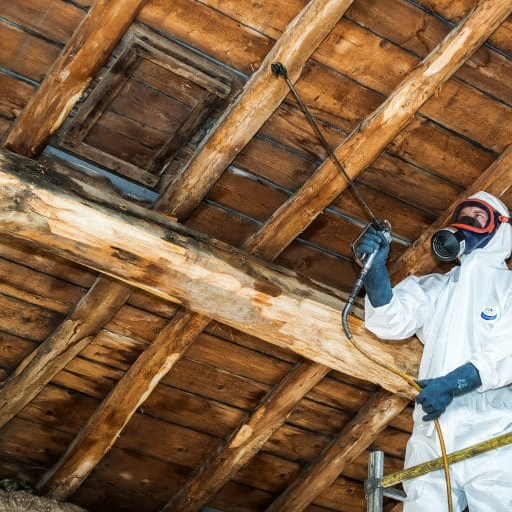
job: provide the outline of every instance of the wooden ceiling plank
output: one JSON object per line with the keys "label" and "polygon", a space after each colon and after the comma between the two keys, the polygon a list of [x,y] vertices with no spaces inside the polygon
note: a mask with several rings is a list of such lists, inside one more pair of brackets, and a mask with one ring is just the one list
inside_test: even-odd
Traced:
{"label": "wooden ceiling plank", "polygon": [[163,507],[162,512],[174,511],[189,512],[200,510],[261,448],[271,436],[285,421],[287,416],[300,399],[322,379],[328,373],[329,368],[314,362],[309,361],[298,364],[265,398],[246,421],[242,422],[239,426],[221,446],[211,454],[192,479],[188,481],[178,494]]}
{"label": "wooden ceiling plank", "polygon": [[[48,168],[42,176],[38,165],[29,160],[3,150],[0,154],[0,231],[8,237],[30,244],[36,244],[48,251],[102,272],[166,300],[180,301],[192,310],[275,344],[288,348],[306,357],[346,373],[383,386],[392,391],[411,396],[408,386],[395,375],[386,375],[380,368],[368,363],[347,341],[340,331],[339,316],[341,301],[332,295],[332,291],[287,271],[277,271],[274,267],[231,247],[191,231],[162,217],[162,223],[151,222],[97,205],[64,188],[55,174]],[[354,334],[365,337],[365,344],[388,361],[392,360],[407,371],[414,371],[419,358],[417,342],[398,347],[385,345],[363,332],[362,323],[354,318],[353,325]],[[91,231],[84,226],[95,226]]]}
{"label": "wooden ceiling plank", "polygon": [[96,1],[75,31],[59,56],[55,61],[40,86],[5,137],[5,146],[14,151],[29,156],[35,156],[42,150],[48,137],[57,131],[96,73],[138,14],[147,0],[127,0],[120,3],[107,0],[96,0]]}
{"label": "wooden ceiling plank", "polygon": [[287,511],[291,510],[299,512],[303,510],[323,492],[333,484],[345,467],[349,464],[374,441],[380,432],[387,426],[389,422],[407,406],[408,400],[379,389],[375,394],[359,412],[326,447],[313,463],[277,498],[267,510],[269,512]]}
{"label": "wooden ceiling plank", "polygon": [[[159,209],[182,218],[187,218],[200,202],[199,198],[205,195],[228,166],[278,107],[289,92],[286,82],[274,76],[270,67],[272,63],[280,61],[287,67],[289,78],[293,83],[297,80],[306,61],[321,42],[329,33],[354,0],[311,0],[289,25],[245,86],[243,92],[237,99],[230,110],[225,113],[201,144],[189,164],[179,172],[158,201]],[[202,194],[197,194],[197,190],[202,190]]]}
{"label": "wooden ceiling plank", "polygon": [[430,248],[430,239],[435,231],[447,225],[455,207],[458,203],[474,193],[484,190],[498,197],[504,195],[512,185],[512,144],[497,158],[473,184],[460,194],[447,210],[429,227],[399,259],[392,267],[390,272],[393,282],[397,282],[411,274],[424,274],[433,270],[439,263],[434,257]]}
{"label": "wooden ceiling plank", "polygon": [[[461,24],[451,31],[445,38],[402,82],[380,107],[359,126],[335,149],[335,153],[350,178],[354,179],[366,168],[406,125],[424,103],[481,45],[496,28],[512,11],[512,5],[505,0],[482,0]],[[272,257],[271,247],[287,245],[313,221],[319,213],[333,201],[347,186],[346,180],[329,158],[317,170],[298,192],[279,208],[267,222],[258,236],[258,242],[249,239],[245,245],[252,253],[268,259]]]}

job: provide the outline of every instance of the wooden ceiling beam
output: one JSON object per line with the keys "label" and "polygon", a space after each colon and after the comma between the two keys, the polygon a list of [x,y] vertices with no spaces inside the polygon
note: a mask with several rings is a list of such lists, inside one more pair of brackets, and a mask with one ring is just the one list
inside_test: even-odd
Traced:
{"label": "wooden ceiling beam", "polygon": [[[161,512],[193,512],[201,510],[220,489],[256,454],[272,435],[285,421],[292,408],[328,373],[329,368],[310,361],[303,363],[299,363],[265,398],[252,413],[249,419],[241,423],[238,427],[221,446],[210,455],[208,459],[200,468],[193,478],[189,480],[179,493],[162,508]],[[407,403],[406,399],[400,398],[401,401]]]}
{"label": "wooden ceiling beam", "polygon": [[297,478],[271,505],[265,512],[302,511],[335,481],[343,470],[363,451],[374,441],[377,436],[408,404],[408,400],[379,389],[358,413],[327,446],[311,464]]}
{"label": "wooden ceiling beam", "polygon": [[220,119],[201,143],[189,164],[179,172],[158,201],[158,209],[182,219],[189,216],[227,167],[258,131],[265,122],[280,105],[289,92],[288,86],[284,80],[273,75],[270,67],[273,62],[281,62],[286,66],[290,80],[294,83],[298,78],[306,61],[351,5],[354,0],[312,0],[288,26],[261,64],[258,70],[252,75],[234,104]]}
{"label": "wooden ceiling beam", "polygon": [[[53,253],[104,273],[165,300],[180,301],[192,310],[272,343],[292,350],[306,357],[348,374],[379,384],[391,391],[411,397],[412,393],[399,377],[391,375],[369,362],[350,345],[340,330],[339,312],[342,303],[330,291],[287,270],[278,271],[272,266],[220,242],[207,238],[162,217],[162,223],[151,222],[92,203],[63,188],[58,176],[48,169],[42,175],[38,166],[29,160],[5,151],[0,151],[0,232],[21,242],[39,246]],[[414,372],[419,356],[417,342],[401,345],[385,345],[365,333],[361,321],[354,318],[352,324],[355,336],[362,336],[368,349],[408,371]]]}
{"label": "wooden ceiling beam", "polygon": [[4,145],[13,151],[31,157],[40,153],[49,137],[56,132],[84,91],[145,4],[146,0],[126,0],[122,2],[113,2],[109,0],[96,0],[96,1],[73,34],[58,58],[54,62],[43,81],[5,137]]}
{"label": "wooden ceiling beam", "polygon": [[[123,384],[118,383],[115,389],[104,402],[69,448],[67,453],[59,462],[57,467],[41,482],[44,492],[62,500],[72,493],[109,448],[135,410],[144,400],[163,374],[158,371],[162,364],[167,372],[173,362],[178,358],[186,347],[186,343],[179,344],[182,337],[194,338],[210,320],[182,310],[180,314],[185,316],[178,334],[175,330],[172,335],[165,333],[152,343],[150,352],[145,353],[130,369],[122,380]],[[260,281],[266,285],[258,291],[257,303],[267,300],[260,296],[268,285],[271,296],[274,292],[271,278],[266,276]],[[121,254],[138,268],[137,273],[144,267],[131,258],[125,250],[121,249]],[[401,362],[407,364],[414,359],[418,347],[406,351],[413,351]],[[323,373],[328,370],[322,364],[314,363],[311,370]],[[336,311],[333,326],[337,336],[340,336],[338,315]],[[329,339],[329,336],[325,333],[314,335],[317,340]],[[184,327],[194,321],[199,323],[196,330]],[[60,204],[57,211],[70,211],[68,206]],[[283,420],[274,416],[274,425],[276,429]],[[272,327],[271,342],[278,333],[278,329]],[[361,376],[367,377],[367,368],[361,367]],[[401,356],[406,355],[401,348],[394,353]],[[292,392],[298,397],[297,390],[288,387],[287,392]],[[308,317],[317,315],[314,309],[307,313]],[[261,330],[256,326],[254,333],[261,337]],[[173,278],[166,278],[161,275],[164,282],[172,282]],[[107,228],[108,233],[116,232],[116,228]],[[126,239],[133,240],[139,246],[131,234]],[[159,274],[155,266],[150,272]],[[45,175],[50,178],[51,172],[46,170]],[[316,321],[312,320],[315,327],[322,315]],[[347,359],[348,354],[344,352],[342,358]],[[222,469],[229,471],[229,464]],[[359,364],[365,365],[367,361],[360,361]],[[86,219],[82,213],[78,218]],[[95,220],[95,226],[102,225]],[[117,243],[115,251],[120,251]],[[47,207],[42,210],[48,214]],[[83,246],[80,253],[84,255]],[[356,329],[361,330],[360,323]],[[5,154],[8,160],[11,155]],[[30,225],[38,225],[30,221]],[[377,341],[376,346],[382,347]],[[13,230],[19,234],[19,229]],[[43,241],[38,237],[38,243]],[[49,242],[52,247],[55,242]],[[93,242],[93,247],[99,244]],[[219,303],[225,302],[225,297]],[[208,301],[214,303],[220,300]],[[143,231],[148,232],[147,226]],[[107,243],[112,244],[110,238]],[[247,263],[246,256],[243,261]],[[201,296],[205,295],[203,289]],[[319,353],[324,353],[322,348]],[[166,345],[162,349],[161,344]],[[408,371],[414,371],[413,367]],[[200,322],[205,322],[202,326]],[[232,294],[231,290],[227,293]]]}
{"label": "wooden ceiling beam", "polygon": [[[355,179],[380,153],[406,125],[424,103],[481,45],[504,19],[512,12],[512,4],[506,0],[482,0],[462,22],[448,34],[440,44],[409,74],[379,108],[365,120],[335,149],[335,153],[350,178]],[[286,246],[300,233],[305,230],[322,210],[330,204],[347,186],[347,181],[330,159],[326,159],[323,163],[296,194],[283,204],[272,216],[263,227],[256,243],[249,239],[245,246],[253,253],[269,260],[272,255],[268,248],[268,241],[279,239],[277,245]]]}
{"label": "wooden ceiling beam", "polygon": [[508,191],[512,184],[512,144],[496,159],[474,183],[455,200],[452,204],[414,243],[399,259],[390,270],[392,280],[395,284],[410,274],[424,274],[433,270],[439,263],[434,257],[430,248],[430,239],[434,232],[448,224],[454,209],[457,204],[471,195],[479,191],[486,191],[499,198]]}

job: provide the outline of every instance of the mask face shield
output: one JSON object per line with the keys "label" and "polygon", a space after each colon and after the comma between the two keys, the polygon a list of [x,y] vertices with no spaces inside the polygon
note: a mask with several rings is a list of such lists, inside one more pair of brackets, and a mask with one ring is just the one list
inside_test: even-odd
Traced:
{"label": "mask face shield", "polygon": [[496,227],[499,223],[499,214],[495,211],[493,207],[484,201],[477,199],[468,199],[460,203],[455,209],[450,222],[449,226],[454,228],[461,229],[478,234],[487,234],[494,233]]}
{"label": "mask face shield", "polygon": [[477,199],[469,199],[460,203],[456,208],[452,216],[449,226],[434,233],[431,239],[431,247],[434,254],[439,260],[447,262],[455,260],[463,254],[468,254],[477,248],[484,247],[493,236],[500,222],[508,222],[509,218],[499,215],[493,207],[484,201]]}

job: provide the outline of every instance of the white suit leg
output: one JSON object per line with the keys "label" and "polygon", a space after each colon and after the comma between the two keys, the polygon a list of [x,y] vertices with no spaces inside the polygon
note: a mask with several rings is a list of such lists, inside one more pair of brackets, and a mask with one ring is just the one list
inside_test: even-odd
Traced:
{"label": "white suit leg", "polygon": [[476,457],[465,462],[464,475],[466,479],[465,490],[470,512],[512,512],[512,472],[511,468],[512,452],[512,446],[507,446]]}
{"label": "white suit leg", "polygon": [[[443,512],[448,510],[447,502],[446,483],[443,469],[404,482],[403,486],[408,498],[404,505],[404,512]],[[439,450],[436,436],[427,436],[428,426],[424,428],[416,428],[407,445],[406,458],[406,467],[414,466],[439,457]],[[452,500],[454,512],[460,512],[465,508],[466,504],[464,493],[455,487],[452,481]]]}

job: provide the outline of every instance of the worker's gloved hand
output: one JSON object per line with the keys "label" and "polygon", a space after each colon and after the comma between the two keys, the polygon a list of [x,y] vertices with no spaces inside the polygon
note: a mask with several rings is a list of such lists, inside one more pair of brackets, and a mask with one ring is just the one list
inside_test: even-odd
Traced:
{"label": "worker's gloved hand", "polygon": [[455,396],[459,396],[469,392],[479,387],[482,382],[477,368],[471,363],[466,363],[444,376],[432,379],[418,380],[417,382],[423,389],[416,397],[416,402],[422,405],[423,410],[427,413],[422,419],[426,421],[437,419],[444,412]]}
{"label": "worker's gloved hand", "polygon": [[364,286],[370,301],[373,307],[378,307],[390,303],[392,296],[392,290],[389,275],[386,265],[389,252],[389,241],[387,237],[372,226],[371,225],[355,248],[356,255],[361,258],[366,254],[370,254],[377,251],[373,264],[367,274],[364,282]]}
{"label": "worker's gloved hand", "polygon": [[356,255],[361,258],[366,254],[370,254],[377,251],[377,255],[374,260],[373,267],[384,266],[385,267],[389,252],[389,240],[384,234],[371,225],[364,234],[355,248]]}

